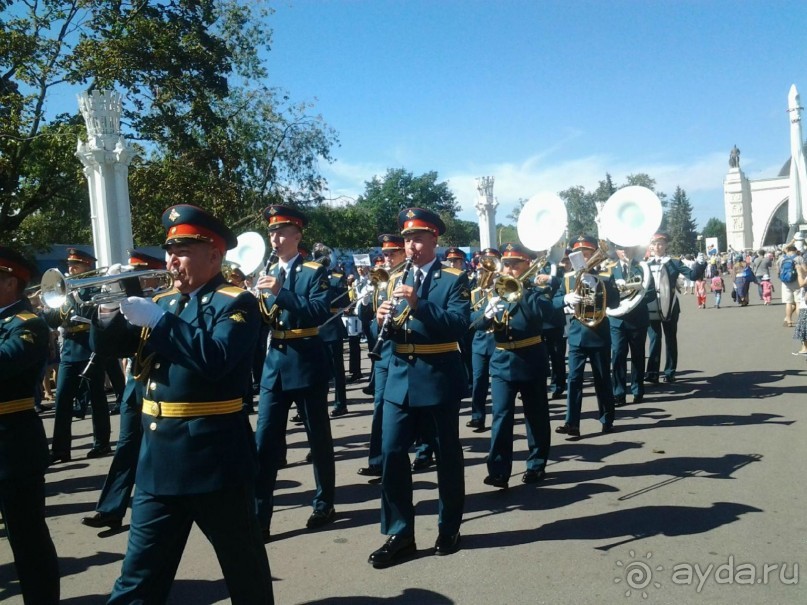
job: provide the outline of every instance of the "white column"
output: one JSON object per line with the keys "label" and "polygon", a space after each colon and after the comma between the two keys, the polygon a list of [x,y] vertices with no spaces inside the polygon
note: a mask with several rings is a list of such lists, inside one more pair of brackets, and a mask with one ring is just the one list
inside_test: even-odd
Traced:
{"label": "white column", "polygon": [[481,249],[493,247],[498,249],[498,242],[496,236],[496,227],[495,210],[498,205],[498,201],[494,198],[493,193],[494,177],[480,177],[476,179],[477,183],[478,198],[475,207],[478,217],[479,222],[480,244]]}
{"label": "white column", "polygon": [[803,109],[800,105],[799,94],[794,83],[789,91],[788,100],[788,111],[790,115],[791,160],[790,164],[789,183],[788,220],[790,227],[789,239],[798,230],[801,223],[807,221],[807,209],[805,203],[807,196],[807,169],[804,156],[801,123],[801,113]]}
{"label": "white column", "polygon": [[740,168],[736,166],[730,168],[724,179],[724,197],[726,224],[727,245],[738,251],[754,248],[752,228],[751,203],[751,194],[749,181]]}
{"label": "white column", "polygon": [[120,132],[121,94],[110,91],[94,91],[91,95],[85,92],[78,95],[79,107],[86,122],[87,142],[79,140],[76,153],[83,165],[89,188],[94,251],[99,266],[108,266],[114,263],[124,263],[128,257],[127,249],[133,247],[133,241],[128,186],[128,168],[132,155]]}

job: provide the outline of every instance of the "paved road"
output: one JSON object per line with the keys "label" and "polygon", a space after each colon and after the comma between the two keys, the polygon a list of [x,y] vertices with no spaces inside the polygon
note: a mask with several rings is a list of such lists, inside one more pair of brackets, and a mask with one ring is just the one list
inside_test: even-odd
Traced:
{"label": "paved road", "polygon": [[[584,399],[583,438],[574,442],[555,438],[547,480],[538,487],[520,485],[518,478],[524,467],[524,423],[516,425],[517,458],[510,490],[498,491],[482,484],[489,433],[477,435],[464,427],[470,409],[463,409],[461,428],[465,450],[467,498],[462,550],[453,556],[437,558],[430,553],[436,536],[436,473],[416,475],[418,559],[386,570],[373,570],[365,560],[384,540],[379,533],[378,488],[355,473],[365,462],[372,402],[356,388],[351,391],[351,415],[333,421],[337,461],[337,523],[317,533],[304,530],[313,488],[312,471],[304,461],[307,449],[302,428],[289,428],[289,467],[280,472],[269,554],[278,604],[369,605],[383,603],[429,605],[575,603],[807,603],[807,493],[804,470],[807,465],[807,359],[790,355],[797,347],[790,329],[782,328],[783,306],[761,307],[753,291],[751,307],[697,310],[693,296],[685,296],[680,332],[679,383],[650,388],[644,403],[618,409],[616,433],[600,436],[595,418],[596,405],[590,384]],[[61,560],[64,604],[102,604],[117,576],[126,544],[127,532],[106,536],[79,524],[80,517],[92,511],[110,459],[83,460],[81,456],[90,446],[90,419],[74,423],[78,460],[52,468],[47,477],[49,523]],[[169,601],[176,604],[227,603],[227,594],[213,550],[199,532],[193,531]],[[8,543],[0,540],[0,601],[13,605],[23,602],[12,579]],[[563,419],[563,405],[552,405],[553,427]],[[45,418],[47,434],[52,433],[52,415]]]}

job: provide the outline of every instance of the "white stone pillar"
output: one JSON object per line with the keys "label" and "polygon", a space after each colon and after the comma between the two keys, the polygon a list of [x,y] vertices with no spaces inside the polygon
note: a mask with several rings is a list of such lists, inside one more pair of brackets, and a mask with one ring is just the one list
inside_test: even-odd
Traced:
{"label": "white stone pillar", "polygon": [[476,179],[477,183],[478,198],[475,207],[479,219],[480,248],[483,250],[491,247],[498,248],[498,243],[496,235],[496,227],[495,210],[498,205],[498,201],[494,198],[493,193],[494,177],[480,177]]}
{"label": "white stone pillar", "polygon": [[120,119],[122,106],[121,95],[113,91],[94,91],[90,94],[85,92],[78,95],[78,104],[86,123],[87,143],[79,139],[76,154],[84,166],[84,173],[88,181],[91,209],[92,229],[95,255],[98,259],[98,266],[104,267],[116,263],[125,263],[128,257],[127,250],[133,247],[132,229],[128,185],[128,167],[132,158],[132,154],[121,134]]}
{"label": "white stone pillar", "polygon": [[737,251],[749,249],[754,247],[752,228],[751,199],[750,183],[738,165],[735,167],[731,167],[724,179],[724,202],[725,206],[727,245]]}
{"label": "white stone pillar", "polygon": [[794,83],[789,91],[788,100],[788,111],[790,115],[791,160],[790,164],[789,179],[788,220],[790,229],[788,236],[789,241],[799,230],[801,223],[807,221],[807,180],[807,168],[804,155],[801,122],[801,113],[803,109],[800,105],[799,94]]}

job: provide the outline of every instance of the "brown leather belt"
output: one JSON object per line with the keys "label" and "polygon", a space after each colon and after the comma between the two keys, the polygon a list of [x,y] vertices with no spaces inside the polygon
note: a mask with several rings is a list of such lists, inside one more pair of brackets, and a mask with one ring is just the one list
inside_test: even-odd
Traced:
{"label": "brown leather belt", "polygon": [[179,418],[185,418],[228,414],[242,411],[243,403],[241,398],[224,401],[200,402],[157,402],[143,398],[142,413],[154,417]]}
{"label": "brown leather belt", "polygon": [[521,340],[509,342],[496,343],[495,348],[503,350],[511,350],[523,348],[536,345],[542,343],[542,336],[536,336]]}
{"label": "brown leather belt", "polygon": [[34,408],[34,397],[10,401],[0,402],[0,415],[4,415],[23,411]]}

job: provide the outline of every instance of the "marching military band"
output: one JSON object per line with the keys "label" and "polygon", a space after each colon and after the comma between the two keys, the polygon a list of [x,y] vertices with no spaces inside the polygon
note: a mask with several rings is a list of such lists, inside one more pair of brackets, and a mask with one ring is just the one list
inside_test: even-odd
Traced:
{"label": "marching military band", "polygon": [[[297,208],[273,204],[263,212],[272,253],[253,289],[246,289],[251,277],[232,267],[222,276],[223,256],[238,243],[232,231],[209,212],[191,205],[177,205],[163,212],[165,261],[131,250],[128,268],[111,267],[100,281],[84,280],[96,259],[71,248],[69,294],[37,317],[23,294],[36,269],[18,251],[0,247],[0,502],[25,603],[58,603],[58,564],[44,514],[44,473],[46,466],[71,460],[70,409],[83,383],[91,394],[94,443],[88,458],[111,455],[109,415],[103,391],[103,369],[94,358],[130,358],[117,447],[96,512],[81,522],[93,528],[120,528],[135,482],[128,547],[109,603],[164,603],[192,525],[197,523],[215,548],[233,604],[274,602],[267,553],[278,471],[286,464],[286,428],[291,405],[295,402],[308,437],[316,490],[306,528],[314,531],[336,521],[337,477],[328,407],[329,380],[334,379],[335,395],[331,418],[348,413],[342,342],[364,331],[372,355],[373,407],[367,464],[357,472],[380,482],[381,546],[367,560],[376,569],[399,563],[416,552],[412,473],[436,463],[439,510],[434,555],[451,555],[460,548],[465,489],[459,424],[461,400],[470,393],[470,429],[484,433],[491,403],[486,485],[505,490],[512,476],[515,401],[520,394],[526,425],[528,453],[520,481],[533,485],[545,477],[551,442],[549,399],[566,399],[566,418],[554,431],[569,438],[580,437],[585,361],[590,361],[601,433],[612,432],[629,388],[635,404],[643,400],[646,383],[659,381],[662,333],[666,344],[665,380],[674,382],[677,362],[675,281],[680,273],[694,280],[706,267],[702,259],[691,269],[666,254],[666,235],[654,233],[646,263],[642,247],[619,245],[608,255],[604,242],[584,234],[572,239],[563,259],[542,257],[518,241],[482,251],[470,271],[463,250],[451,247],[443,260],[436,253],[446,225],[434,211],[408,207],[398,215],[398,231],[379,235],[384,264],[350,279],[329,265],[331,249],[316,243],[312,262],[299,252],[307,217]],[[50,455],[33,397],[45,361],[48,323],[65,334]],[[163,274],[172,287],[151,296],[131,289],[141,267]],[[264,349],[256,431],[249,424],[254,353]],[[97,289],[123,292],[97,302],[89,294]],[[337,318],[354,313],[356,326],[347,331]],[[350,375],[362,373],[352,346]],[[650,335],[650,351],[645,368],[645,339]],[[413,467],[409,449],[420,447]]]}

